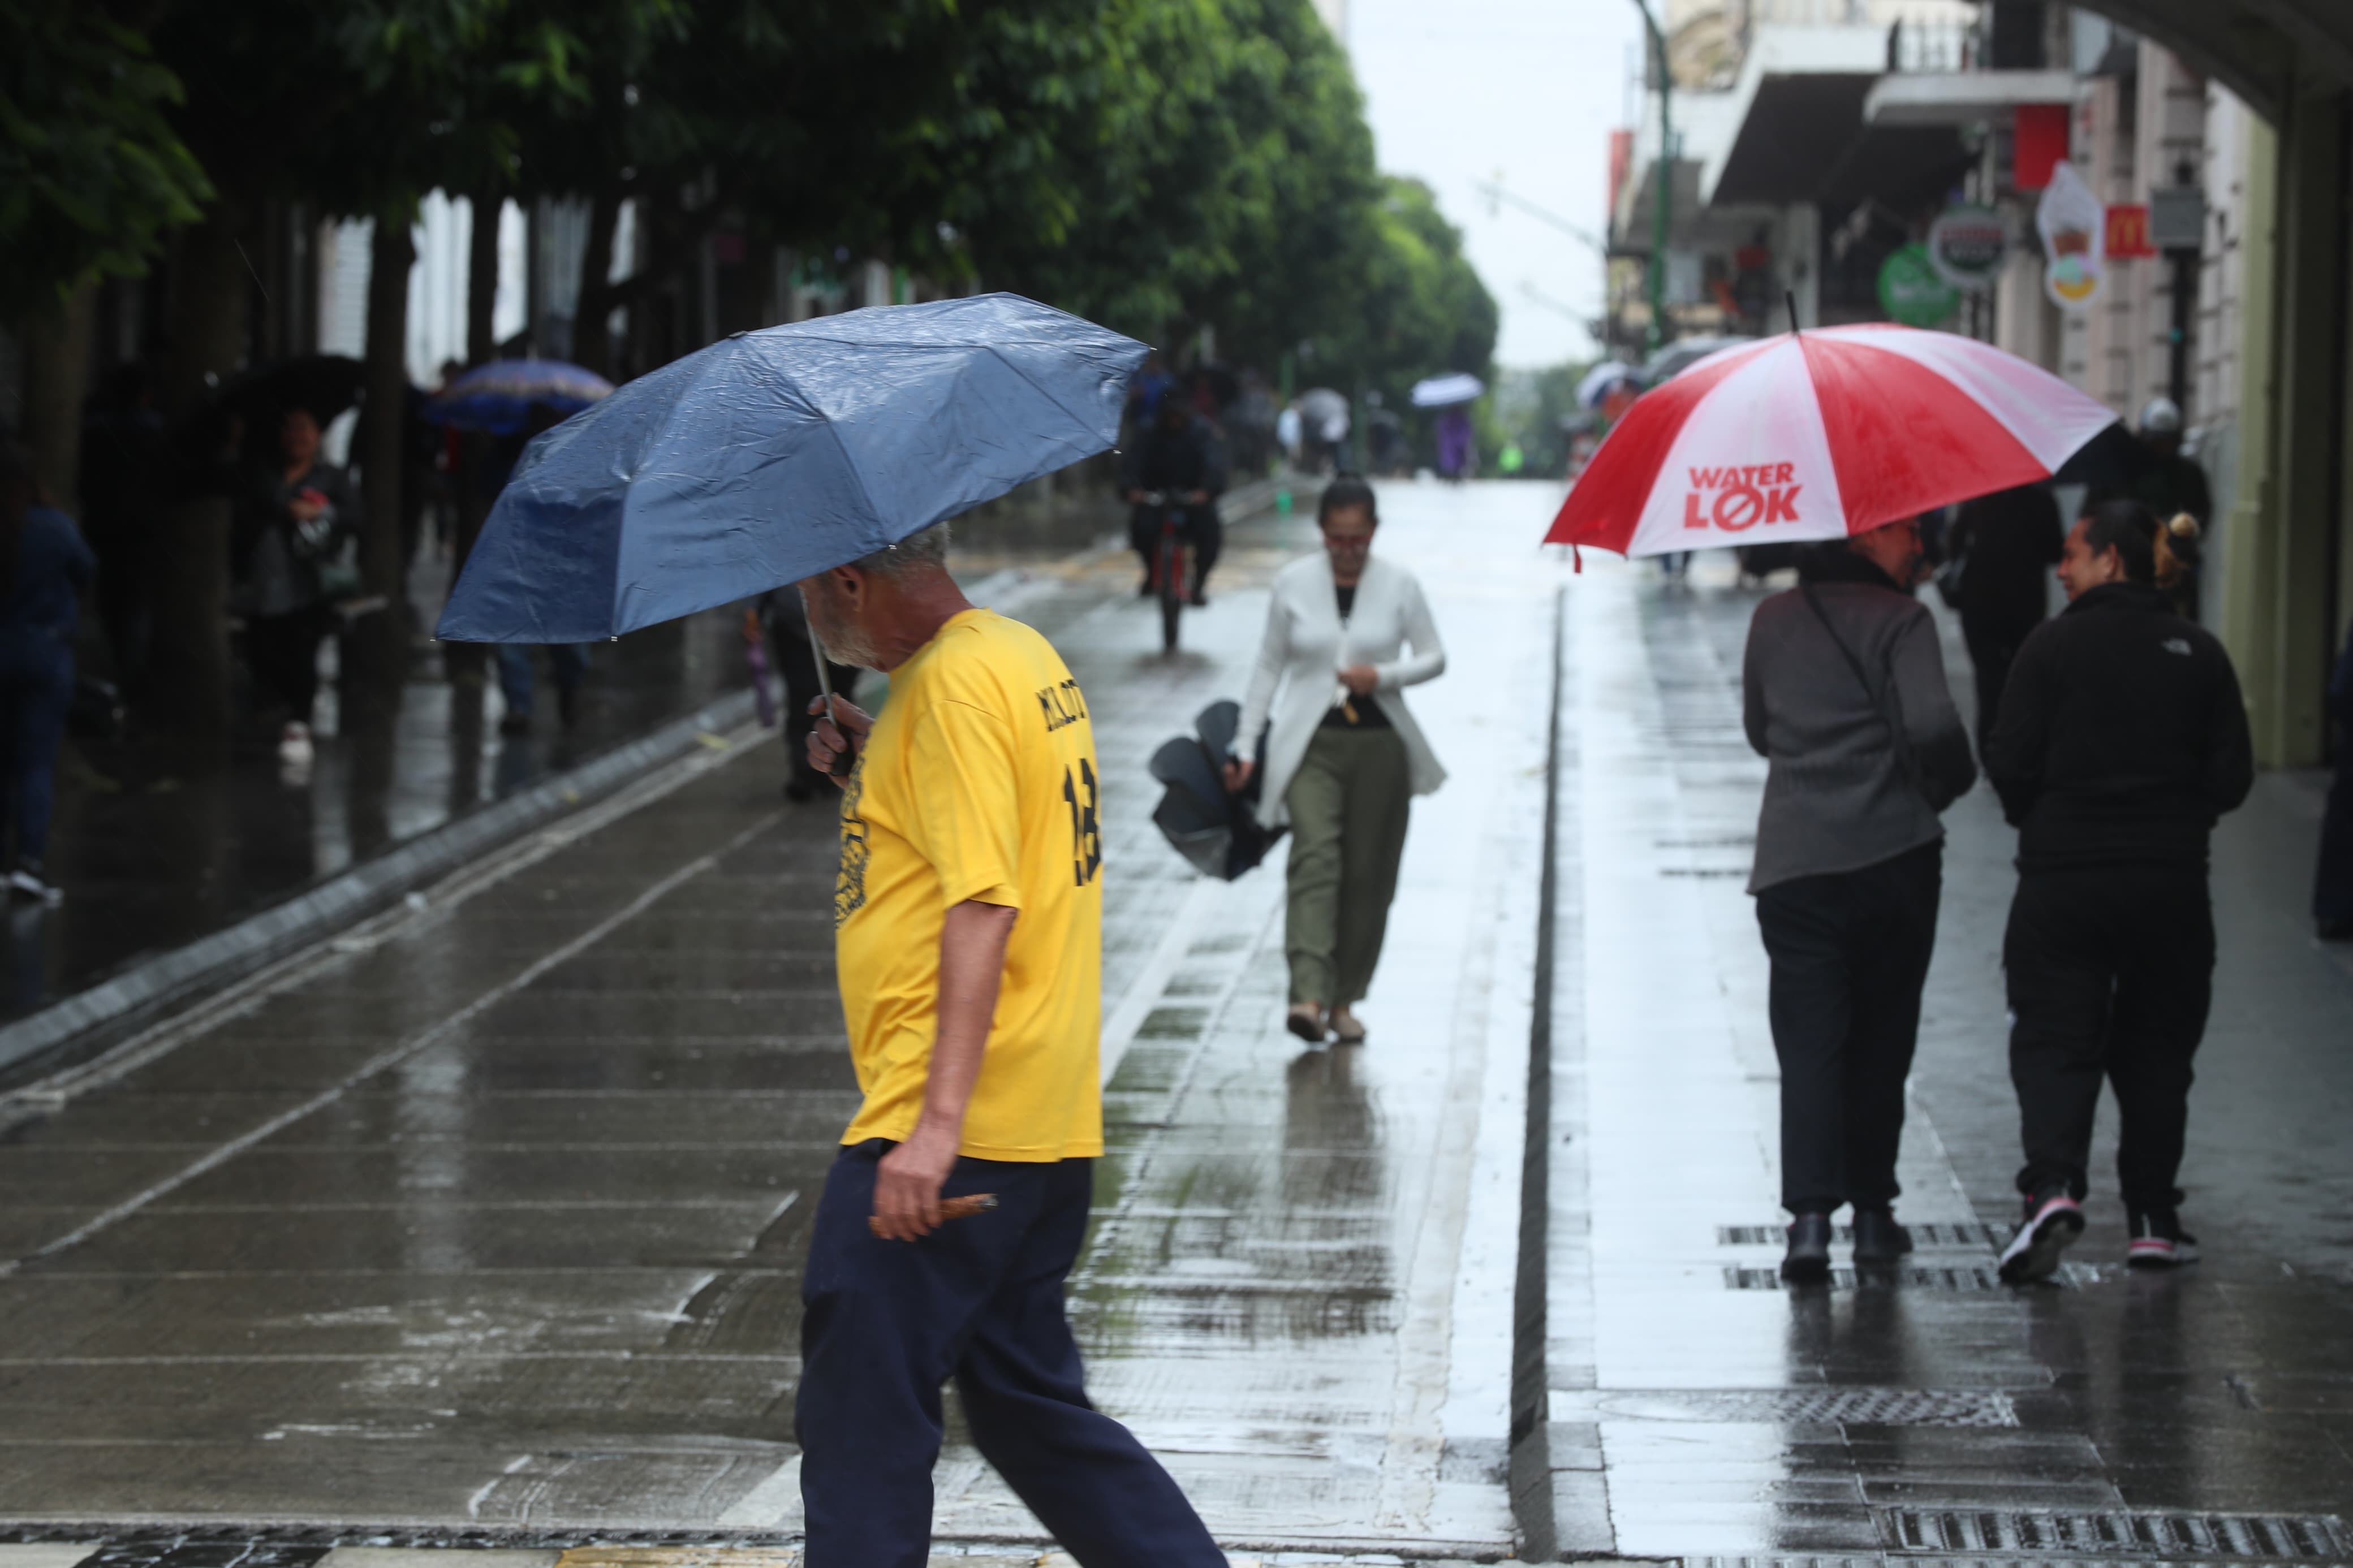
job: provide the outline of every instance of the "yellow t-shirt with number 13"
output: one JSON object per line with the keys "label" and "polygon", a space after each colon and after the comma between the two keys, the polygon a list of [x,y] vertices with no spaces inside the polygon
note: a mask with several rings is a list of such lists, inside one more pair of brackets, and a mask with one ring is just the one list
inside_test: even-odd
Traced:
{"label": "yellow t-shirt with number 13", "polygon": [[1052,645],[1030,627],[979,608],[959,613],[899,668],[844,794],[836,897],[837,964],[855,1070],[865,1100],[841,1142],[906,1138],[920,1114],[936,1030],[940,940],[945,910],[967,900],[1017,909],[991,1034],[964,1123],[962,1154],[1009,1162],[1048,1162],[1102,1153],[1099,1071],[1101,908],[1098,779],[1091,726],[1079,688]]}

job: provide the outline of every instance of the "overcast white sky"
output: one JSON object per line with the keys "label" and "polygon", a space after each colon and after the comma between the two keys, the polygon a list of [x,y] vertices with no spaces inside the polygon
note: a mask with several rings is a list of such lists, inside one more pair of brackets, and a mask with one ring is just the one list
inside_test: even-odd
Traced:
{"label": "overcast white sky", "polygon": [[1594,351],[1585,330],[1562,310],[1528,296],[1529,285],[1583,318],[1599,313],[1602,264],[1593,252],[1536,218],[1504,205],[1492,213],[1476,183],[1498,178],[1507,190],[1598,233],[1605,225],[1608,132],[1625,120],[1629,69],[1641,26],[1632,0],[1351,0],[1345,29],[1384,171],[1420,177],[1432,186],[1448,218],[1465,231],[1467,254],[1502,308],[1498,363],[1530,368],[1588,356]]}

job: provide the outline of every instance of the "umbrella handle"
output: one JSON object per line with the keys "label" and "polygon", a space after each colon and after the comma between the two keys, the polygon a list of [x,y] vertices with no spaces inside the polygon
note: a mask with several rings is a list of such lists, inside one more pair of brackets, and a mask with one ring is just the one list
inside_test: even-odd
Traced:
{"label": "umbrella handle", "polygon": [[[828,665],[825,650],[818,637],[812,619],[807,618],[805,612],[804,617],[807,622],[807,633],[824,706],[824,718],[833,720],[834,694],[829,681]],[[847,748],[833,757],[828,767],[829,777],[846,777],[853,764],[852,750]],[[845,742],[850,738],[844,731]]]}

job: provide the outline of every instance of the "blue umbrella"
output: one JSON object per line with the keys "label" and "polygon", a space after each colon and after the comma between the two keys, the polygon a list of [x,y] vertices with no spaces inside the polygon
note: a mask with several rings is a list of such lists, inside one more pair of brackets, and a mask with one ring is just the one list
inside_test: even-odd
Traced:
{"label": "blue umbrella", "polygon": [[528,428],[534,407],[543,407],[562,416],[572,415],[608,396],[615,390],[607,380],[583,367],[559,361],[525,359],[493,362],[464,374],[427,402],[424,417],[432,422],[490,434],[511,435]]}
{"label": "blue umbrella", "polygon": [[860,558],[1114,444],[1127,384],[1147,346],[1018,296],[997,294],[916,305],[874,308],[736,335],[638,379],[532,441],[493,509],[442,616],[437,635],[458,641],[564,643],[607,637],[765,592]]}

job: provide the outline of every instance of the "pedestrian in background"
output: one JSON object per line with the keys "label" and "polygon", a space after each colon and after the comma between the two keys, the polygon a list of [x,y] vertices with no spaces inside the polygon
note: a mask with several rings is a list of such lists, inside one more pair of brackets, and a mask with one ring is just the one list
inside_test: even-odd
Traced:
{"label": "pedestrian in background", "polygon": [[2159,1267],[2194,1260],[2197,1248],[2177,1216],[2191,1065],[2208,1016],[2215,948],[2208,884],[2208,841],[2216,818],[2242,802],[2253,780],[2250,728],[2233,668],[2218,639],[2177,614],[2167,592],[2178,570],[2158,520],[2136,500],[2097,503],[2071,530],[2058,574],[2071,603],[2021,647],[1987,761],[1987,770],[2019,835],[2019,881],[2003,944],[2012,1028],[2010,1064],[2022,1119],[2024,1219],[2000,1259],[2004,1280],[2047,1279],[2082,1229],[2091,1137],[2103,1079],[2114,1087],[2121,1117],[2118,1173],[2129,1226],[2128,1263]]}
{"label": "pedestrian in background", "polygon": [[1459,482],[1469,476],[1474,456],[1473,434],[1468,407],[1454,405],[1442,410],[1436,418],[1437,465],[1440,477],[1451,482]]}
{"label": "pedestrian in background", "polygon": [[[929,1559],[933,1469],[944,1435],[940,1386],[952,1377],[973,1442],[1061,1546],[1082,1563],[1223,1568],[1226,1561],[1173,1480],[1124,1428],[1089,1405],[1063,1289],[1086,1233],[1095,1160],[1103,1152],[1099,1061],[1102,889],[1099,777],[1085,697],[1053,647],[1033,629],[969,605],[946,570],[943,526],[803,584],[809,616],[829,655],[892,676],[891,700],[877,719],[839,700],[810,735],[809,764],[823,775],[855,741],[856,763],[844,784],[835,910],[838,973],[862,1102],[824,1184],[804,1276],[803,1363],[797,1411],[808,1568],[921,1568]],[[992,1194],[995,1207],[943,1223],[943,1198]]]}
{"label": "pedestrian in background", "polygon": [[2172,542],[2176,565],[2168,592],[2179,615],[2194,621],[2201,619],[2200,574],[2196,541],[2213,519],[2211,487],[2201,465],[2184,451],[2185,437],[2182,411],[2171,399],[2160,396],[2150,400],[2140,412],[2138,437],[2150,459],[2131,481],[2131,498],[2141,501],[2157,519],[2166,520],[2186,515],[2195,523]]}
{"label": "pedestrian in background", "polygon": [[1266,827],[1291,826],[1285,945],[1291,978],[1286,1027],[1304,1040],[1361,1043],[1367,1031],[1352,1008],[1365,994],[1377,963],[1398,878],[1412,796],[1434,792],[1446,776],[1403,700],[1403,689],[1442,674],[1445,654],[1420,584],[1409,570],[1370,553],[1377,521],[1375,493],[1364,480],[1345,477],[1326,486],[1318,507],[1324,550],[1284,567],[1274,581],[1266,626],[1225,777],[1231,791],[1248,785],[1261,732],[1266,732],[1266,776],[1257,812]]}
{"label": "pedestrian in background", "polygon": [[93,603],[108,645],[113,679],[134,700],[144,692],[157,582],[158,536],[172,504],[174,461],[165,425],[154,406],[152,372],[144,362],[134,361],[111,370],[84,421],[79,481],[83,532],[99,563]]}
{"label": "pedestrian in background", "polygon": [[260,697],[284,712],[279,748],[280,759],[290,768],[306,768],[313,755],[311,727],[318,684],[317,658],[333,616],[322,574],[354,536],[360,515],[357,493],[342,469],[320,459],[321,431],[311,410],[293,406],[281,415],[276,459],[253,478],[237,514],[234,546],[242,582],[247,659]]}
{"label": "pedestrian in background", "polygon": [[80,595],[92,582],[96,561],[70,518],[45,503],[28,460],[12,445],[0,445],[0,744],[5,744],[0,835],[13,834],[13,865],[6,882],[10,894],[55,905],[61,896],[46,868],[47,837],[54,802],[56,763],[75,688],[74,638]]}
{"label": "pedestrian in background", "polygon": [[2046,618],[2049,574],[2061,557],[2065,533],[2056,500],[2046,485],[2032,483],[1963,502],[1948,539],[1947,556],[1959,570],[1958,605],[1965,640],[1975,675],[1978,745],[1981,755],[1993,731],[2010,668],[2027,636]]}
{"label": "pedestrian in background", "polygon": [[[519,736],[531,731],[535,713],[535,672],[533,654],[534,647],[543,645],[557,697],[559,726],[567,731],[576,727],[581,716],[581,690],[590,668],[587,644],[538,645],[502,642],[495,647],[496,667],[504,710],[499,726],[501,735]],[[531,442],[567,416],[563,412],[541,403],[531,405],[522,430],[496,437],[481,477],[494,505]]]}
{"label": "pedestrian in background", "polygon": [[[783,686],[781,732],[786,749],[788,773],[783,793],[795,803],[810,800],[827,781],[808,762],[807,740],[817,722],[815,708],[822,690],[803,598],[797,587],[789,585],[764,596],[760,607],[771,663]],[[846,701],[855,701],[857,666],[828,661],[827,671],[832,690]]]}
{"label": "pedestrian in background", "polygon": [[2353,942],[2353,625],[2348,625],[2346,646],[2335,668],[2328,689],[2330,709],[2338,727],[2334,779],[2325,808],[2314,899],[2316,934],[2323,942]]}
{"label": "pedestrian in background", "polygon": [[1910,594],[1923,562],[1916,520],[1905,520],[1804,554],[1799,587],[1763,600],[1753,617],[1744,661],[1745,731],[1769,763],[1749,888],[1770,963],[1769,1016],[1780,1071],[1781,1202],[1792,1215],[1782,1274],[1794,1283],[1828,1278],[1832,1214],[1852,1205],[1856,1264],[1891,1263],[1911,1250],[1911,1237],[1894,1215],[1906,1079],[1915,1047],[1923,988],[1934,946],[1941,887],[1942,811],[1975,782],[1969,743],[1947,688],[1934,619]]}

